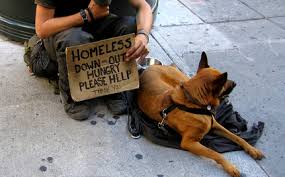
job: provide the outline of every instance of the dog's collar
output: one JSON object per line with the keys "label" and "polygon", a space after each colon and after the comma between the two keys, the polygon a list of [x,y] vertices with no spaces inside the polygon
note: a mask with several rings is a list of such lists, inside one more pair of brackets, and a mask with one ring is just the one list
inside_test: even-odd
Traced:
{"label": "dog's collar", "polygon": [[177,108],[183,111],[195,114],[205,115],[213,117],[215,117],[215,113],[213,111],[211,106],[207,106],[207,109],[203,108],[191,108],[184,106],[186,105],[182,105],[174,103],[173,104],[164,109],[160,112],[161,118],[162,116],[162,121],[158,123],[158,127],[161,128],[163,128],[165,124],[166,118],[167,120],[167,115],[172,111]]}

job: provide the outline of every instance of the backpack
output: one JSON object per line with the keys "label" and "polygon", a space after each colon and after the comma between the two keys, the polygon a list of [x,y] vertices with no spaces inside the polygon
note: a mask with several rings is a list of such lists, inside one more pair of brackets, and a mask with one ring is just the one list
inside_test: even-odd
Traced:
{"label": "backpack", "polygon": [[39,77],[43,77],[49,79],[49,83],[54,86],[54,92],[55,94],[59,94],[58,85],[58,74],[57,63],[51,60],[45,48],[43,40],[41,39],[35,34],[36,35],[32,36],[29,40],[24,43],[25,52],[24,53],[24,61],[31,72],[35,75]]}
{"label": "backpack", "polygon": [[25,50],[24,57],[24,61],[34,75],[41,77],[45,77],[50,79],[57,78],[57,64],[53,61],[50,58],[48,53],[45,48],[44,43],[45,42],[36,35],[32,36],[29,40],[24,43]]}

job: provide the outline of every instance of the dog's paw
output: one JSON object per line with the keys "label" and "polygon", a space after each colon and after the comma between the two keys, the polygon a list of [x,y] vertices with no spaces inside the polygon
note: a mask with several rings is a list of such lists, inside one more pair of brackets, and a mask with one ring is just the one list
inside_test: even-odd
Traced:
{"label": "dog's paw", "polygon": [[262,152],[254,147],[251,147],[247,152],[251,157],[257,160],[262,160],[260,159],[264,158],[264,156]]}
{"label": "dog's paw", "polygon": [[238,169],[233,165],[226,165],[228,166],[224,167],[225,171],[230,175],[233,177],[240,177],[240,173]]}

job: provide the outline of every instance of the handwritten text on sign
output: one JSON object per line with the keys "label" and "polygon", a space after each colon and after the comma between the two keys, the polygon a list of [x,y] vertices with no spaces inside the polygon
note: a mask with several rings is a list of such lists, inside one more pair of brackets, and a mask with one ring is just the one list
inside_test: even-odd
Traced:
{"label": "handwritten text on sign", "polygon": [[76,101],[81,101],[124,91],[139,88],[139,83],[137,67],[135,60],[127,62],[125,62],[125,55],[128,50],[134,43],[134,33],[129,35],[127,35],[87,44],[70,47],[66,49],[68,76],[72,99]]}

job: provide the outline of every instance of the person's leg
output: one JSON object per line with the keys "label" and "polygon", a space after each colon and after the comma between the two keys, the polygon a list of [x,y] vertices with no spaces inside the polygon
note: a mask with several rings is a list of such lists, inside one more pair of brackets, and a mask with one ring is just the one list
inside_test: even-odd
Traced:
{"label": "person's leg", "polygon": [[137,31],[137,29],[136,18],[131,16],[126,16],[124,17],[119,17],[117,21],[112,24],[113,28],[113,30],[107,31],[110,33],[106,35],[111,35],[113,37],[129,34],[138,32]]}
{"label": "person's leg", "polygon": [[120,17],[116,15],[112,14],[110,14],[110,15],[102,19],[98,20],[92,24],[89,25],[84,28],[84,30],[92,34],[94,38],[95,41],[101,40],[105,39],[119,36],[134,33],[136,33],[137,29],[136,24],[136,18],[131,16]]}
{"label": "person's leg", "polygon": [[86,32],[82,31],[82,29],[78,27],[79,28],[72,28],[59,33],[52,37],[45,40],[45,46],[51,58],[56,60],[58,66],[59,78],[59,89],[62,100],[66,113],[72,118],[78,120],[83,120],[88,118],[90,113],[89,107],[85,101],[81,102],[74,102],[71,97],[70,92],[66,62],[66,56],[65,51],[66,47],[87,43],[92,41],[93,39],[92,35]]}
{"label": "person's leg", "polygon": [[[106,36],[115,37],[128,34],[135,33],[136,33],[137,29],[136,28],[136,22],[135,17],[119,17],[118,20],[114,21],[111,25],[111,27],[107,28],[110,30],[105,30],[105,34]],[[124,93],[117,93],[119,94],[114,94],[106,97],[106,104],[108,108],[113,114],[117,115],[127,113],[127,101],[124,95]]]}

